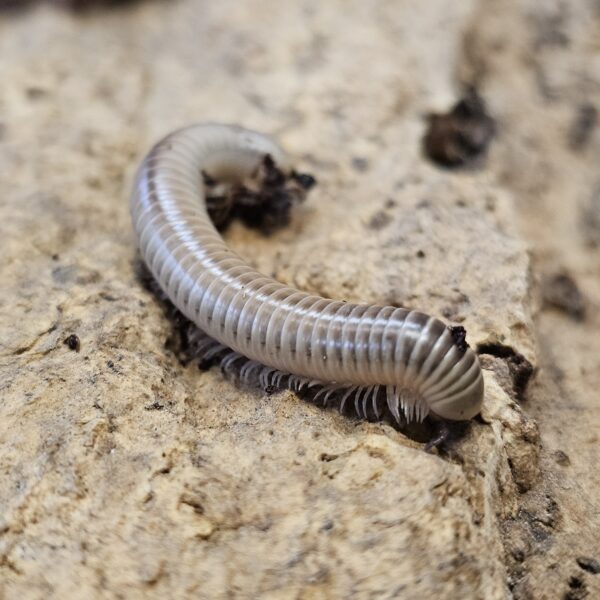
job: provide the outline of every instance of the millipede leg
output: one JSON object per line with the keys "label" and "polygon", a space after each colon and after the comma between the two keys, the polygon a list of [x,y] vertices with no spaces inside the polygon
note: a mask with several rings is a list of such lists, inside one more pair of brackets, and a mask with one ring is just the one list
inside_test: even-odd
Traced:
{"label": "millipede leg", "polygon": [[386,395],[388,407],[391,413],[398,424],[400,423],[399,400],[399,395],[397,387],[390,385],[386,386]]}
{"label": "millipede leg", "polygon": [[438,422],[438,425],[436,433],[425,445],[425,452],[431,453],[434,448],[439,448],[449,437],[450,433],[450,429],[446,421],[443,420]]}
{"label": "millipede leg", "polygon": [[374,386],[373,392],[371,398],[372,409],[376,419],[379,421],[380,417],[377,400],[380,386],[376,385],[377,386]]}
{"label": "millipede leg", "polygon": [[367,406],[370,394],[372,394],[373,391],[375,386],[371,386],[366,389],[366,390],[363,396],[362,403],[363,418],[367,420]]}
{"label": "millipede leg", "polygon": [[347,400],[354,390],[356,390],[357,386],[353,386],[349,388],[348,388],[342,399],[340,404],[339,411],[342,414],[344,410],[345,404]]}

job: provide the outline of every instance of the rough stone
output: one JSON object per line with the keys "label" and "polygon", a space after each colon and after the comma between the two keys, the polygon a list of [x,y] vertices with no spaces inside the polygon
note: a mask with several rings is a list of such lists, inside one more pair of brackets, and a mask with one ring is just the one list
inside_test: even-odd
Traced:
{"label": "rough stone", "polygon": [[[583,0],[542,10],[537,3],[441,0],[401,7],[397,2],[185,2],[145,2],[78,15],[44,4],[0,15],[0,68],[5,84],[0,91],[0,240],[0,598],[510,598],[551,598],[583,589],[593,597],[599,580],[577,566],[576,558],[597,556],[598,474],[598,408],[589,392],[598,389],[598,319],[592,310],[582,325],[556,311],[536,314],[536,287],[526,246],[533,247],[534,265],[547,273],[563,242],[565,266],[591,304],[599,301],[597,250],[576,238],[581,213],[558,201],[566,193],[583,211],[591,196],[599,138],[592,132],[574,149],[568,134],[585,88],[586,102],[600,105],[593,85],[592,25],[599,12]],[[128,192],[135,165],[151,143],[174,127],[201,120],[236,122],[275,134],[319,183],[285,229],[267,238],[236,223],[226,232],[229,243],[259,269],[299,288],[335,298],[418,307],[466,328],[471,346],[508,349],[541,370],[531,390],[516,394],[514,368],[499,353],[483,355],[487,390],[484,411],[439,454],[424,453],[424,444],[385,424],[359,422],[309,404],[289,392],[266,395],[241,390],[216,371],[181,365],[170,346],[173,329],[156,298],[141,284],[127,209]],[[449,172],[429,163],[421,151],[427,113],[448,111],[465,83],[477,84],[499,126],[485,165]],[[558,449],[570,458],[557,465]],[[550,224],[540,233],[541,217]]]}

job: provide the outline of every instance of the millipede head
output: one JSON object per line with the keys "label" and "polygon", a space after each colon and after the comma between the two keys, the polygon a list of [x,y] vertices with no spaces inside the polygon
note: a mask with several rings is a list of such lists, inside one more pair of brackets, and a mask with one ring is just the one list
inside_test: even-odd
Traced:
{"label": "millipede head", "polygon": [[424,392],[423,396],[428,405],[431,412],[442,418],[455,421],[469,420],[478,414],[482,408],[484,393],[484,381],[478,357],[471,349],[467,349],[451,370],[446,379],[446,384],[441,389],[437,388]]}

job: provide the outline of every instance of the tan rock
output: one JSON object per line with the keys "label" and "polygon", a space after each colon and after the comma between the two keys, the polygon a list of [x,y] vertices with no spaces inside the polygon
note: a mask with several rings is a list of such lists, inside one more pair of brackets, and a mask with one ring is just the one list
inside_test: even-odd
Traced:
{"label": "tan rock", "polygon": [[[530,403],[520,407],[519,366],[539,362],[533,327],[529,255],[514,222],[532,215],[515,208],[524,188],[544,198],[544,172],[563,183],[568,179],[558,160],[541,172],[550,139],[519,160],[501,134],[486,168],[444,172],[420,154],[427,111],[448,109],[459,91],[455,73],[473,67],[463,51],[466,31],[482,60],[494,56],[489,95],[492,106],[509,126],[526,127],[524,116],[508,111],[506,71],[531,78],[530,66],[495,55],[480,27],[489,3],[439,1],[402,6],[395,2],[212,3],[189,0],[178,3],[150,2],[78,16],[46,5],[0,17],[0,215],[0,598],[508,598],[513,590],[539,598],[572,589],[565,576],[577,576],[592,593],[598,578],[578,567],[568,543],[582,530],[586,511],[598,510],[588,469],[575,455],[584,445],[589,459],[597,453],[592,420],[583,411],[575,420],[584,441],[568,447],[566,411],[543,377]],[[157,137],[175,127],[197,120],[236,122],[275,134],[320,182],[289,228],[266,239],[235,224],[227,233],[232,246],[259,268],[285,282],[332,297],[417,307],[467,327],[469,343],[497,349],[485,358],[487,393],[483,413],[440,455],[424,453],[423,444],[386,424],[359,422],[312,405],[285,391],[271,396],[242,390],[217,372],[182,366],[167,345],[174,331],[158,300],[141,285],[127,210],[128,185],[138,160]],[[515,1],[497,10],[523,45],[532,26]],[[577,394],[573,362],[559,362],[569,378],[569,390],[588,412],[595,409]],[[547,101],[528,91],[521,92],[530,115]],[[573,466],[557,466],[550,452],[565,448]],[[589,262],[585,293],[596,293]],[[71,334],[79,337],[79,352],[63,343]],[[557,566],[547,585],[541,576],[551,562]],[[594,558],[587,540],[580,552]],[[587,357],[589,373],[598,366]]]}

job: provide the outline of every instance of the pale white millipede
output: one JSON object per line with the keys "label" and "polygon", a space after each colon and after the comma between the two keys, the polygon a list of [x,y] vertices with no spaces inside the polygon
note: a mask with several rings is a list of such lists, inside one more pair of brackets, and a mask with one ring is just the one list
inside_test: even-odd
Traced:
{"label": "pale white millipede", "polygon": [[380,418],[380,408],[386,406],[397,421],[422,421],[429,412],[448,420],[469,420],[481,410],[484,386],[478,357],[451,328],[438,319],[414,310],[331,300],[296,290],[258,272],[228,248],[209,216],[206,204],[206,177],[228,184],[249,176],[267,155],[283,170],[290,169],[288,157],[271,138],[240,127],[220,124],[198,124],[176,131],[155,145],[139,168],[130,203],[131,214],[142,257],[157,282],[172,303],[213,341],[209,352],[226,352],[221,365],[226,369],[239,360],[242,380],[256,375],[264,386],[286,384],[293,388],[322,386],[316,395],[326,402],[333,393],[340,397],[340,411],[350,400],[359,416]]}

